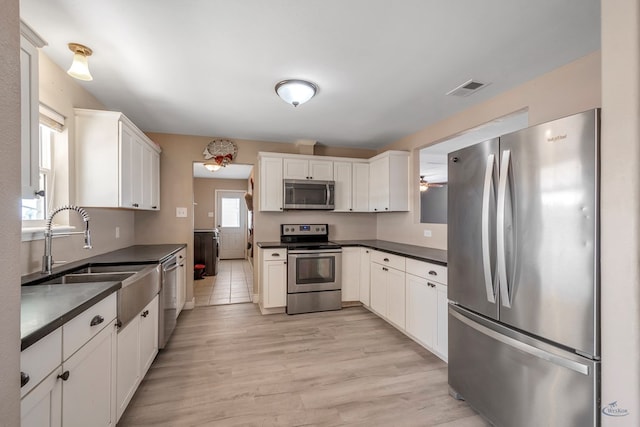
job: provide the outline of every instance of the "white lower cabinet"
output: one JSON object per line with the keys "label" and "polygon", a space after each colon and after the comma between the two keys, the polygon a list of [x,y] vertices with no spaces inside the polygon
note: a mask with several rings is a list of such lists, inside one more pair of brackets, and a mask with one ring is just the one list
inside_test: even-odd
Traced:
{"label": "white lower cabinet", "polygon": [[259,254],[260,264],[260,299],[261,307],[266,309],[275,308],[282,308],[286,307],[287,289],[287,250],[282,247],[277,249],[261,249]]}
{"label": "white lower cabinet", "polygon": [[406,327],[407,333],[426,347],[433,348],[436,334],[437,334],[437,293],[434,285],[425,279],[411,274],[406,274]]}
{"label": "white lower cabinet", "polygon": [[370,297],[371,307],[376,313],[397,326],[404,329],[405,325],[405,272],[373,262],[371,262],[370,287]]}
{"label": "white lower cabinet", "polygon": [[359,294],[360,302],[367,307],[370,306],[370,279],[371,275],[370,264],[370,254],[371,250],[367,248],[360,248],[360,258],[359,262],[360,276],[360,289]]}
{"label": "white lower cabinet", "polygon": [[116,394],[117,410],[117,419],[119,420],[145,375],[158,352],[158,295],[133,319],[117,333],[117,390]]}
{"label": "white lower cabinet", "polygon": [[187,272],[186,263],[187,265],[186,256],[186,249],[183,249],[178,252],[176,257],[178,265],[177,276],[177,281],[176,285],[177,289],[177,304],[176,317],[179,315],[184,307],[186,300],[186,294]]}
{"label": "white lower cabinet", "polygon": [[116,308],[116,294],[113,294],[77,316],[58,329],[23,351],[21,355],[21,372],[29,378],[22,388],[21,413],[21,426],[116,426],[115,400],[116,336],[115,318]]}
{"label": "white lower cabinet", "polygon": [[343,247],[342,250],[342,301],[359,301],[360,297],[360,247]]}

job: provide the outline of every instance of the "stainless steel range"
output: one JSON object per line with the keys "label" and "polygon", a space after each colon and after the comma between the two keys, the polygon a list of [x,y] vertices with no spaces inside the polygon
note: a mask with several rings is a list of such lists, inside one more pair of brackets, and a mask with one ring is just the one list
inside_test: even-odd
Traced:
{"label": "stainless steel range", "polygon": [[341,274],[342,250],[339,245],[328,242],[328,224],[282,224],[280,241],[288,248],[287,310],[287,314],[294,314],[341,309]]}

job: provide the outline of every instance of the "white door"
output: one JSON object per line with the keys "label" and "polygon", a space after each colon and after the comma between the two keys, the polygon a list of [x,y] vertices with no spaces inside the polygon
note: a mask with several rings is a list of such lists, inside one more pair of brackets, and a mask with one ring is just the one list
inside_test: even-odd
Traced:
{"label": "white door", "polygon": [[216,190],[216,223],[220,232],[219,241],[219,257],[222,259],[245,259],[245,254],[247,231],[247,214],[244,196],[245,192],[239,191]]}

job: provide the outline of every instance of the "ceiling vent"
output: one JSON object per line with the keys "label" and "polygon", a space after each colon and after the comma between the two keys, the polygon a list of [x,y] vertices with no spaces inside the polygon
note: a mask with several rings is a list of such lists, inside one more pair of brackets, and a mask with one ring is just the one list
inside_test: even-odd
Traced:
{"label": "ceiling vent", "polygon": [[468,96],[484,87],[488,85],[487,83],[484,83],[471,79],[458,86],[452,90],[446,93],[446,95],[464,97]]}

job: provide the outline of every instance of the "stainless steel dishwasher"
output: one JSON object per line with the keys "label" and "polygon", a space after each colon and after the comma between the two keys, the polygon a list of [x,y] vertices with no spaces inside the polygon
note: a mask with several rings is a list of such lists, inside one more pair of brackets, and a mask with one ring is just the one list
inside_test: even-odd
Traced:
{"label": "stainless steel dishwasher", "polygon": [[159,348],[164,349],[176,325],[177,317],[177,276],[178,262],[175,254],[162,262],[162,284],[159,296],[160,307],[158,319],[159,319]]}

